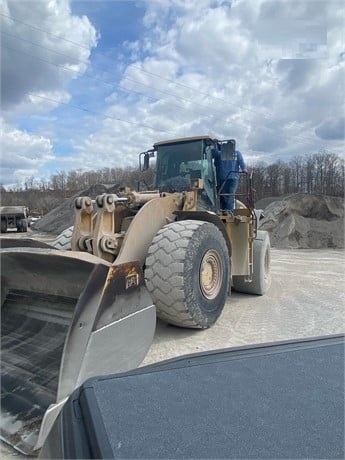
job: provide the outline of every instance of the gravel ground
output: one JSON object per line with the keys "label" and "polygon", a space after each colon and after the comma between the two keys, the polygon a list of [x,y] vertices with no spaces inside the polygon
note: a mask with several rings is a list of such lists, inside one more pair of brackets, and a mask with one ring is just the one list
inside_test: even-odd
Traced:
{"label": "gravel ground", "polygon": [[[301,250],[273,249],[271,256],[272,261],[271,270],[273,279],[271,288],[267,294],[261,297],[232,293],[217,324],[208,330],[200,331],[181,329],[158,322],[154,341],[142,365],[148,364],[184,354],[250,344],[255,344],[297,338],[322,336],[345,332],[345,291],[344,287],[345,273],[345,251],[328,249],[320,250]],[[1,444],[1,458],[7,460],[14,457],[25,458],[20,454],[15,452],[5,444]],[[46,234],[35,234],[35,238],[39,238],[47,242],[55,239]],[[26,237],[34,236],[31,231]],[[5,237],[14,237],[8,233]]]}

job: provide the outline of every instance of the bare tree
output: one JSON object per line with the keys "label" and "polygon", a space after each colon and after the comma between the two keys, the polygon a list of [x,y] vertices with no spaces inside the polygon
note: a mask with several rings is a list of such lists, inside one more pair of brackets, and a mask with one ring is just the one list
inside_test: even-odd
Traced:
{"label": "bare tree", "polygon": [[[309,193],[327,194],[337,196],[344,196],[345,166],[345,160],[332,152],[321,151],[317,153],[294,157],[289,163],[278,161],[272,164],[259,163],[252,167],[257,200],[269,196],[278,196],[302,191]],[[71,196],[84,190],[92,185],[103,184],[118,186],[126,186],[142,190],[153,187],[154,177],[154,170],[140,171],[136,168],[130,167],[124,168],[115,167],[85,172],[80,169],[68,172],[60,171],[52,175],[49,180],[37,179],[33,177],[27,178],[24,185],[24,189],[18,185],[7,190],[0,183],[1,201],[2,205],[13,205],[22,203],[29,207],[40,208],[47,212],[60,202],[62,197]]]}

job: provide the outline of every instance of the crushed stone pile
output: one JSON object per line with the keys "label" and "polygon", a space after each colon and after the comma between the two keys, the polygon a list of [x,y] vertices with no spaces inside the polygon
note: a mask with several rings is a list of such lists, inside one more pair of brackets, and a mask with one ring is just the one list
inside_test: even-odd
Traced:
{"label": "crushed stone pile", "polygon": [[[259,228],[269,232],[272,247],[281,248],[313,249],[328,248],[344,248],[344,198],[302,193],[264,199],[257,203],[257,207],[263,208],[265,217],[259,221]],[[94,199],[102,193],[118,193],[119,186],[101,184],[97,184],[70,198],[66,198],[59,206],[51,211],[34,224],[34,230],[58,235],[66,229],[74,224],[74,201],[77,196],[88,196]]]}
{"label": "crushed stone pile", "polygon": [[105,193],[116,193],[118,190],[118,186],[110,186],[102,184],[96,184],[70,198],[66,198],[60,205],[48,213],[35,223],[34,229],[38,231],[50,233],[57,235],[74,224],[74,216],[75,218],[74,205],[75,199],[80,196],[88,196],[93,199],[98,195]]}
{"label": "crushed stone pile", "polygon": [[269,232],[272,247],[281,248],[312,249],[331,248],[344,249],[344,198],[302,193],[297,193],[270,203],[264,210],[264,218],[260,221],[259,226],[261,230],[265,230]]}

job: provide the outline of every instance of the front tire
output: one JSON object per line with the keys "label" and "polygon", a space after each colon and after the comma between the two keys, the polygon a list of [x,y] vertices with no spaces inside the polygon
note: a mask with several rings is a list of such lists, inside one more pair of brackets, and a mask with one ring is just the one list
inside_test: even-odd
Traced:
{"label": "front tire", "polygon": [[7,223],[6,219],[1,219],[1,233],[6,233],[7,231]]}
{"label": "front tire", "polygon": [[55,249],[64,250],[71,250],[71,243],[73,230],[73,226],[71,226],[58,235],[56,239],[53,241],[52,245]]}
{"label": "front tire", "polygon": [[148,252],[145,272],[146,284],[156,306],[159,318],[173,325],[190,328],[208,328],[214,324],[223,310],[227,296],[230,273],[230,266],[228,248],[222,233],[213,223],[193,220],[186,220],[171,223],[162,228],[156,235]]}

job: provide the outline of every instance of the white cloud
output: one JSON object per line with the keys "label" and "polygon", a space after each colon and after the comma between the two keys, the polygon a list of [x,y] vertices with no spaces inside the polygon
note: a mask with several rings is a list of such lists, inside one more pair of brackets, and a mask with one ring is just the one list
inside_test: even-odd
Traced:
{"label": "white cloud", "polygon": [[3,12],[1,19],[2,40],[1,65],[2,110],[13,110],[16,105],[28,104],[33,112],[38,105],[29,103],[31,93],[50,93],[63,91],[68,82],[85,72],[92,48],[96,46],[97,39],[96,32],[87,17],[72,16],[68,0],[38,0],[32,1],[2,0]]}
{"label": "white cloud", "polygon": [[[100,130],[89,137],[82,150],[96,153],[107,138],[107,146],[103,146],[103,151],[111,150],[110,145],[124,139],[120,154],[116,148],[107,160],[125,165],[137,155],[128,146],[136,146],[136,152],[148,147],[157,139],[209,133],[224,138],[230,136],[237,137],[240,148],[254,158],[260,154],[274,161],[280,157],[284,159],[296,154],[296,146],[301,153],[319,150],[320,141],[315,135],[315,128],[334,111],[340,114],[339,92],[332,90],[336,82],[340,83],[342,77],[340,65],[330,70],[327,59],[269,60],[258,58],[260,45],[256,42],[258,25],[262,26],[263,19],[274,24],[274,20],[286,21],[289,26],[285,35],[294,34],[292,25],[296,24],[296,36],[302,22],[321,24],[320,35],[324,40],[323,16],[331,6],[319,1],[309,5],[300,1],[255,1],[245,0],[234,2],[232,8],[222,2],[198,2],[198,9],[194,2],[177,1],[149,2],[144,20],[148,30],[141,43],[135,42],[135,55],[143,57],[127,67],[120,85],[129,91],[126,109],[118,100],[109,113],[131,121],[149,125],[166,132],[160,133],[133,127],[136,136],[132,136],[132,127],[119,123],[120,128],[110,123],[114,141],[109,133],[109,122],[105,122]],[[336,29],[337,20],[330,22],[332,30]],[[339,145],[330,144],[330,148],[340,151]],[[333,11],[329,18],[337,18]],[[322,132],[330,125],[322,125]]]}
{"label": "white cloud", "polygon": [[[55,147],[63,137],[69,141],[70,154],[64,153],[56,158],[55,169],[98,169],[105,167],[136,165],[139,152],[151,147],[155,141],[188,135],[209,134],[222,138],[235,137],[240,148],[249,161],[287,159],[297,154],[309,153],[324,148],[342,154],[344,145],[341,138],[341,120],[344,114],[344,62],[341,58],[344,48],[342,35],[344,4],[336,0],[236,0],[232,1],[210,0],[166,0],[146,2],[146,12],[142,20],[145,30],[138,41],[123,40],[121,55],[115,58],[107,69],[92,68],[95,81],[78,89],[80,111],[63,116],[44,130],[42,122],[41,132]],[[48,114],[54,107],[53,99],[68,104],[70,95],[66,85],[79,74],[50,66],[44,60],[53,59],[55,64],[70,67],[80,73],[85,72],[90,54],[97,41],[96,32],[88,18],[72,16],[67,0],[48,2],[41,0],[33,10],[37,15],[27,13],[27,3],[7,0],[11,14],[39,27],[30,31],[47,48],[54,48],[59,54],[36,49],[25,40],[19,49],[29,48],[29,53],[37,52],[42,59],[29,69],[27,82],[23,69],[13,53],[6,57],[8,70],[8,118],[31,113]],[[324,47],[325,31],[327,32],[327,58],[320,59],[310,54],[308,59],[278,59],[278,50],[304,31]],[[7,31],[13,26],[15,33],[28,40],[28,29],[19,23],[12,23],[7,20]],[[59,41],[41,33],[40,28],[49,30],[63,38]],[[269,60],[262,50],[270,45],[274,53]],[[302,23],[314,25],[310,30],[300,27]],[[38,95],[29,102],[28,93]],[[15,75],[16,68],[21,70],[20,77]],[[14,47],[14,39],[5,41]],[[94,112],[90,108],[92,103],[98,108]],[[117,39],[115,26],[112,36]],[[114,78],[123,70],[119,80]],[[263,28],[270,23],[270,30]]]}
{"label": "white cloud", "polygon": [[1,153],[0,184],[23,184],[26,179],[32,176],[39,177],[40,170],[44,167],[47,162],[55,159],[53,148],[50,139],[44,138],[40,136],[19,130],[0,119],[1,131]]}

